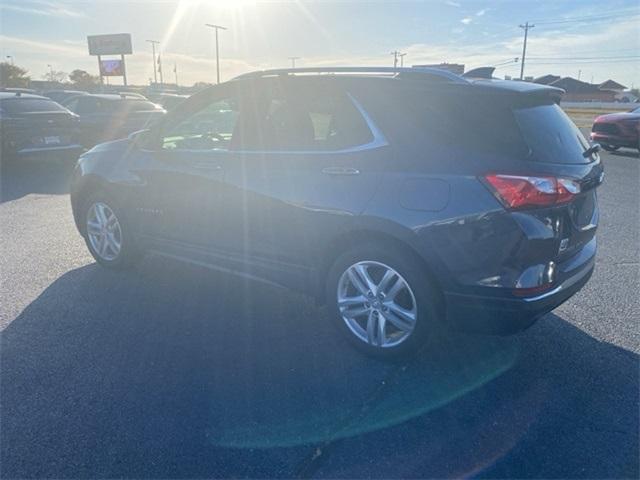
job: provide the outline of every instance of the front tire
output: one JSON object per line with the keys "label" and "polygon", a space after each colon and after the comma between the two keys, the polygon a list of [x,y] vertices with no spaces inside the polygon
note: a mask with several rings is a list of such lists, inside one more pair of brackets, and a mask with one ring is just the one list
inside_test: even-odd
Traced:
{"label": "front tire", "polygon": [[91,254],[100,265],[114,269],[125,269],[130,267],[139,259],[139,252],[135,244],[131,230],[122,211],[111,198],[102,194],[96,194],[87,199],[84,203],[82,218],[84,222],[84,236],[85,242]]}
{"label": "front tire", "polygon": [[431,281],[420,260],[408,253],[381,245],[371,244],[349,250],[338,258],[329,271],[326,289],[327,303],[338,328],[355,347],[369,355],[388,359],[406,356],[421,348],[429,339],[435,337],[441,326],[441,310],[437,286]]}

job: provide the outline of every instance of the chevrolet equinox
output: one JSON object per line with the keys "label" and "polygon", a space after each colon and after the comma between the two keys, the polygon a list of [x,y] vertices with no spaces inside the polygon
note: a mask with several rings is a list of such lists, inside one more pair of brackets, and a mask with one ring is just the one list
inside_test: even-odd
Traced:
{"label": "chevrolet equinox", "polygon": [[176,107],[151,129],[132,134],[129,138],[100,144],[80,157],[72,179],[71,201],[76,224],[96,262],[109,268],[127,268],[146,251],[274,282],[309,293],[328,305],[339,329],[359,348],[378,356],[397,356],[415,350],[442,325],[495,334],[520,331],[571,297],[587,282],[594,268],[598,214],[596,191],[604,176],[597,145],[591,146],[559,106],[562,89],[529,83],[463,76],[428,68],[343,68],[271,70],[246,74],[198,93]]}

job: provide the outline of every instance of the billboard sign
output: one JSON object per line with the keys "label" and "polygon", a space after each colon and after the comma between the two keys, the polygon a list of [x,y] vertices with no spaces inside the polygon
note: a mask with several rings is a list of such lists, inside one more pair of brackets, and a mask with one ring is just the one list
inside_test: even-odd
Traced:
{"label": "billboard sign", "polygon": [[96,35],[87,37],[89,53],[91,55],[118,55],[131,54],[132,52],[131,34],[124,33],[122,34]]}
{"label": "billboard sign", "polygon": [[115,60],[101,60],[100,65],[100,74],[103,76],[124,76],[124,72],[123,63],[119,58]]}

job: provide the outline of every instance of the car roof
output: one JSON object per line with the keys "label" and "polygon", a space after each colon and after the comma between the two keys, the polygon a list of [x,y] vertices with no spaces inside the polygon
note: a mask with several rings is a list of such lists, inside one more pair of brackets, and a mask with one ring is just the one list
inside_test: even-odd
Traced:
{"label": "car roof", "polygon": [[89,97],[102,99],[112,101],[128,99],[128,100],[147,101],[149,100],[144,97],[135,95],[117,94],[89,94],[87,95],[80,95],[83,97]]}
{"label": "car roof", "polygon": [[50,101],[54,101],[46,97],[39,95],[27,93],[16,92],[12,92],[0,91],[0,100],[11,99],[40,99]]}
{"label": "car roof", "polygon": [[57,93],[66,93],[80,95],[89,95],[89,93],[85,91],[77,90],[76,90],[56,89],[58,90],[49,90],[43,93],[46,95],[46,94]]}
{"label": "car roof", "polygon": [[[400,68],[382,67],[321,67],[317,68],[277,69],[257,71],[241,75],[232,80],[287,78],[327,79],[331,82],[346,78],[352,81],[359,79],[385,79],[389,81],[408,80],[415,82],[421,82],[432,87],[478,88],[486,92],[499,92],[519,94],[547,94],[559,96],[563,94],[564,90],[560,88],[525,81],[503,80],[492,78],[458,75],[442,69],[421,67],[404,67]],[[469,73],[473,75],[483,69],[475,69]],[[487,72],[493,72],[493,67],[487,67]]]}

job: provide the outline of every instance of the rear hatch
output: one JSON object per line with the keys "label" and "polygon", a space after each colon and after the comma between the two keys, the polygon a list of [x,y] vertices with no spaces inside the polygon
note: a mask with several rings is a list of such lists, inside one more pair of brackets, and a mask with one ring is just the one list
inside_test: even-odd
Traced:
{"label": "rear hatch", "polygon": [[566,203],[561,203],[549,209],[533,210],[529,212],[544,221],[551,220],[555,222],[554,226],[558,243],[557,260],[561,261],[570,256],[589,242],[595,235],[598,219],[596,188],[603,180],[603,166],[597,153],[589,154],[590,145],[572,121],[556,103],[542,99],[528,99],[517,104],[512,109],[515,120],[528,150],[524,164],[527,174],[570,181],[580,186]]}

